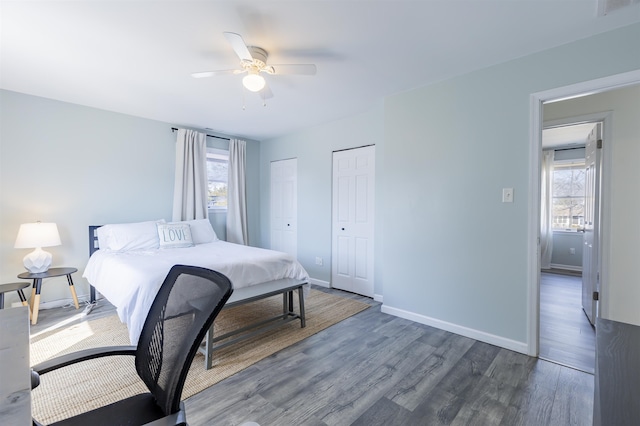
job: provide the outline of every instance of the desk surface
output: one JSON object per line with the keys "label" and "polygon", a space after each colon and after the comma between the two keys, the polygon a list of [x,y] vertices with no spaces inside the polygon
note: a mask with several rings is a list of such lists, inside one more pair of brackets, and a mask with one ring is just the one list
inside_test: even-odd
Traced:
{"label": "desk surface", "polygon": [[594,425],[637,426],[640,415],[640,326],[598,318],[596,324],[597,351],[595,381],[594,420]]}
{"label": "desk surface", "polygon": [[0,417],[2,424],[11,425],[31,425],[31,391],[29,345],[29,320],[28,307],[22,306],[20,307],[0,310]]}

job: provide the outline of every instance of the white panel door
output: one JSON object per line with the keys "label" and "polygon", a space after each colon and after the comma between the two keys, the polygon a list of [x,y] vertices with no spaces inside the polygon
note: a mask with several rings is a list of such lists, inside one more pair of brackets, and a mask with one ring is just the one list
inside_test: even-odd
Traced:
{"label": "white panel door", "polygon": [[289,159],[287,160],[275,161],[271,163],[271,249],[288,253],[297,258],[297,159]]}
{"label": "white panel door", "polygon": [[594,324],[597,313],[597,302],[593,296],[594,292],[599,292],[599,256],[598,249],[599,245],[600,201],[601,153],[601,143],[599,130],[601,125],[597,124],[588,136],[585,153],[585,193],[583,250],[582,277],[582,306],[590,322]]}
{"label": "white panel door", "polygon": [[374,230],[375,147],[370,146],[333,153],[332,218],[332,268],[331,281],[332,287],[372,297],[374,289],[373,272]]}

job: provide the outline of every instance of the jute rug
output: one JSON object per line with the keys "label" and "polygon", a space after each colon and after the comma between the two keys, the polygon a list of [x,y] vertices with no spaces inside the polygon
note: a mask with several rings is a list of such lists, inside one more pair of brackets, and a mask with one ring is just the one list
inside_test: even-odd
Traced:
{"label": "jute rug", "polygon": [[[41,376],[41,385],[32,392],[33,417],[45,423],[49,423],[114,402],[122,398],[147,391],[139,380],[131,356],[113,356],[69,366]],[[204,355],[198,354],[194,359],[183,392],[183,399],[195,394],[218,382],[287,347],[351,316],[369,307],[364,303],[314,290],[305,300],[306,316],[306,327],[301,329],[299,321],[294,321],[266,333],[214,352],[214,367],[209,370],[204,370]],[[87,321],[66,328],[45,333],[32,338],[30,352],[32,365],[59,355],[91,347],[129,344],[127,328],[115,315]],[[282,296],[277,296],[223,311],[215,321],[216,333],[237,328],[256,319],[268,317],[282,312]]]}

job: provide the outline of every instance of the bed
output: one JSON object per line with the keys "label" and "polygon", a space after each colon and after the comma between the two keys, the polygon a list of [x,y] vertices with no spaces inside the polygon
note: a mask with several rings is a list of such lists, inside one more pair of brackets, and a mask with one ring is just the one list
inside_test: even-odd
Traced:
{"label": "bed", "polygon": [[[232,305],[282,293],[284,305],[288,303],[288,309],[283,308],[283,317],[299,318],[304,327],[304,316],[286,314],[293,310],[293,289],[299,289],[301,315],[303,311],[302,299],[309,293],[308,275],[304,268],[290,255],[276,251],[229,243],[218,239],[208,220],[200,220],[168,223],[163,220],[89,227],[91,254],[83,275],[92,287],[92,300],[95,300],[95,289],[115,306],[120,320],[127,325],[131,344],[136,344],[149,309],[156,293],[171,267],[176,264],[195,265],[219,271],[230,279],[234,287],[235,298],[229,300]],[[210,368],[210,353],[205,353],[206,362]],[[210,343],[214,340],[209,335],[206,340]]]}

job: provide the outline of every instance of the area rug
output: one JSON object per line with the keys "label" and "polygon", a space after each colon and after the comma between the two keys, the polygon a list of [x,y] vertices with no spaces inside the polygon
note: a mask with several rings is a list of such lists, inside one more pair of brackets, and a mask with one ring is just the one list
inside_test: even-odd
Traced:
{"label": "area rug", "polygon": [[[85,362],[57,370],[41,376],[41,385],[32,392],[32,409],[34,418],[44,423],[54,422],[147,390],[139,380],[131,356],[114,356]],[[194,359],[183,392],[183,400],[273,354],[369,307],[368,304],[312,289],[305,301],[306,327],[301,329],[299,321],[294,321],[266,333],[214,352],[214,367],[209,370],[204,370],[204,355],[198,354]],[[30,351],[32,365],[62,354],[92,347],[130,344],[126,327],[114,314],[106,317],[82,322],[63,329],[48,332],[32,337]],[[223,311],[215,321],[216,334],[248,324],[257,318],[263,318],[282,313],[282,295]]]}

